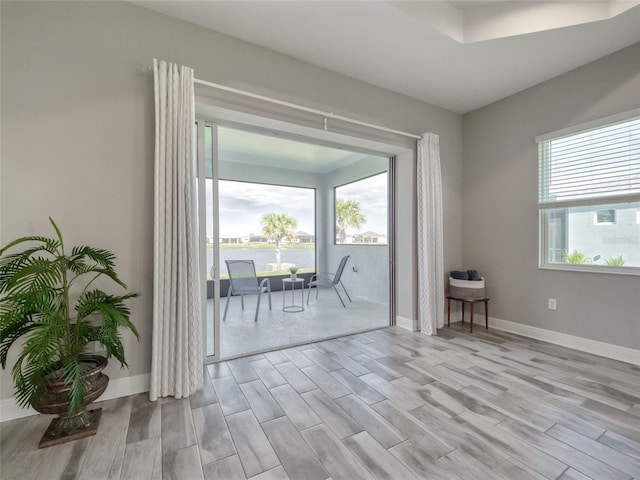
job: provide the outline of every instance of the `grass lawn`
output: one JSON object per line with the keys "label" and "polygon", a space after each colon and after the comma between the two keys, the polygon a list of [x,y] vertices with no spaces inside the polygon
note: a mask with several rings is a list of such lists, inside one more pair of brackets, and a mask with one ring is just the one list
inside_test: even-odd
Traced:
{"label": "grass lawn", "polygon": [[[221,244],[220,249],[258,249],[275,250],[275,244],[269,243],[245,243],[241,244]],[[257,277],[270,277],[275,276],[290,275],[289,269],[283,269],[278,271],[257,271]],[[290,244],[285,244],[281,246],[281,250],[292,249],[315,249],[315,244],[299,244],[294,243]],[[315,272],[315,268],[311,267],[306,268],[300,268],[297,273],[299,274],[306,273],[311,273]],[[228,274],[224,273],[220,278],[222,280],[228,280]],[[207,249],[213,249],[213,244],[207,243]],[[212,280],[209,274],[207,279]]]}

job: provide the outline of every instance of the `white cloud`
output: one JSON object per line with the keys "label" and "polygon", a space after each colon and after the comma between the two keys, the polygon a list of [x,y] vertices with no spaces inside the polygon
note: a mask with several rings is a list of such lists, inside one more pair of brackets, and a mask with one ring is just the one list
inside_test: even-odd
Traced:
{"label": "white cloud", "polygon": [[[262,231],[261,220],[262,216],[269,213],[284,213],[296,219],[298,223],[296,230],[302,230],[311,234],[315,234],[315,190],[307,188],[289,187],[242,182],[220,180],[219,184],[220,220],[220,231],[222,235],[231,235],[244,236],[251,233],[258,234]],[[212,229],[208,229],[207,236],[212,236]]]}
{"label": "white cloud", "polygon": [[[365,217],[365,222],[359,232],[370,231],[385,235],[387,234],[387,203],[388,198],[387,191],[387,174],[383,173],[354,182],[337,188],[336,194],[339,198],[343,198],[357,201],[360,205],[361,211]],[[346,233],[351,234],[358,233],[355,229],[348,229]]]}

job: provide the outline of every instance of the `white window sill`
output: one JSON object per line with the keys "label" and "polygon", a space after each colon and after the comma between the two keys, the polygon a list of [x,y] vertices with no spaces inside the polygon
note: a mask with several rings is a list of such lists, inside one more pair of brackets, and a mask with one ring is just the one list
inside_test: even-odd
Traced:
{"label": "white window sill", "polygon": [[569,271],[589,273],[610,274],[621,275],[640,276],[640,267],[621,267],[601,265],[562,264],[545,264],[539,265],[539,269],[546,270]]}

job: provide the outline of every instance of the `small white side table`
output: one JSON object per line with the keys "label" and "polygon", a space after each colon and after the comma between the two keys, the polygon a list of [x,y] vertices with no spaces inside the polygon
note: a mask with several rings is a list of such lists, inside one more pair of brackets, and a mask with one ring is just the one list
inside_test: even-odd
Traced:
{"label": "small white side table", "polygon": [[[282,279],[283,285],[283,311],[292,313],[296,312],[300,312],[304,311],[304,278],[298,278],[294,280],[289,278],[284,278],[286,279]],[[296,305],[295,300],[295,288],[298,283],[300,284],[301,301],[301,305]],[[291,303],[285,306],[285,298],[287,290],[287,285],[291,285]]]}

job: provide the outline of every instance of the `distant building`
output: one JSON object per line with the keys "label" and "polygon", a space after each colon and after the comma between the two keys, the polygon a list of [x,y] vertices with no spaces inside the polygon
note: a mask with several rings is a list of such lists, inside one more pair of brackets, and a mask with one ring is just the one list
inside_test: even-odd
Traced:
{"label": "distant building", "polygon": [[268,239],[266,236],[262,235],[258,235],[250,234],[249,237],[249,243],[268,243]]}
{"label": "distant building", "polygon": [[221,236],[220,239],[220,244],[241,244],[242,242],[242,238],[238,236]]}
{"label": "distant building", "polygon": [[352,243],[357,244],[387,244],[387,236],[371,231],[366,231],[361,234],[357,234],[352,237],[353,238]]}
{"label": "distant building", "polygon": [[293,241],[294,243],[307,244],[311,244],[315,243],[315,236],[307,233],[303,231],[299,231],[294,234],[296,235],[295,236]]}

